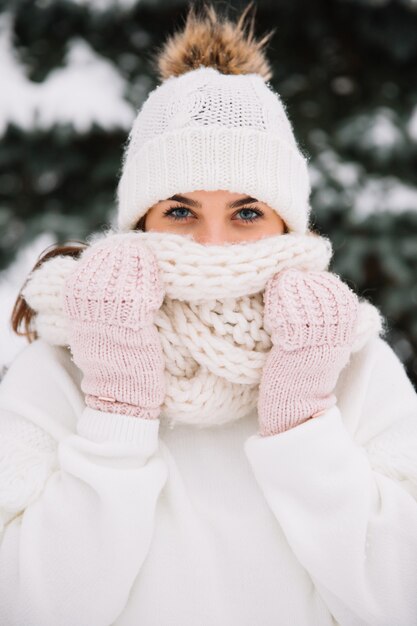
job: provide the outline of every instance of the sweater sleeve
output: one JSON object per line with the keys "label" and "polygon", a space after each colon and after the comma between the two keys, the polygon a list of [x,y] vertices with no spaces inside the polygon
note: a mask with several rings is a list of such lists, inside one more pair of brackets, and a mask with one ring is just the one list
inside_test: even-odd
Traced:
{"label": "sweater sleeve", "polygon": [[417,625],[417,397],[401,363],[386,343],[380,338],[373,346],[371,375],[362,370],[360,378],[368,378],[368,388],[363,398],[360,417],[356,432],[361,443],[347,430],[340,407],[336,405],[323,414],[281,434],[269,437],[251,436],[245,441],[245,451],[257,481],[294,554],[307,571],[337,622],[344,626],[368,626]]}
{"label": "sweater sleeve", "polygon": [[[0,542],[0,623],[10,626],[51,626],[55,624],[62,626],[107,626],[115,621],[126,605],[132,585],[147,555],[153,532],[156,504],[167,477],[167,466],[159,453],[158,438],[159,420],[149,420],[101,412],[85,407],[76,420],[75,431],[62,435],[57,442],[40,425],[42,418],[39,406],[45,411],[45,424],[54,412],[65,406],[64,395],[60,404],[56,387],[52,394],[55,398],[54,406],[48,406],[40,387],[38,396],[19,398],[19,389],[15,388],[16,408],[13,412],[12,380],[20,380],[23,390],[26,377],[39,377],[31,358],[19,358],[12,364],[4,382],[6,393],[0,388],[0,518],[2,522]],[[41,360],[43,375],[47,375],[48,369]],[[51,381],[46,378],[42,386],[47,389]]]}

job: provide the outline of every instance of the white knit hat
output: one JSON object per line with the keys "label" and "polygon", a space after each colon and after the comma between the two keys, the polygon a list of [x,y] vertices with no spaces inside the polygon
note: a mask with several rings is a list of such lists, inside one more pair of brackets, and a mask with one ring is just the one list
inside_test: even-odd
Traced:
{"label": "white knit hat", "polygon": [[[124,156],[122,172],[118,187],[118,226],[121,231],[130,230],[152,205],[175,194],[203,190],[224,190],[249,195],[271,206],[285,222],[290,230],[302,234],[308,229],[310,185],[306,158],[297,145],[291,125],[280,97],[260,73],[237,71],[234,65],[235,74],[222,73],[213,67],[202,67],[166,78],[148,97],[138,114],[131,130]],[[199,54],[203,55],[205,42],[201,42]],[[242,32],[238,30],[239,45],[242,46]],[[187,34],[184,30],[182,42],[174,44],[179,48]],[[194,32],[201,23],[194,22]],[[196,57],[195,41],[192,52]]]}

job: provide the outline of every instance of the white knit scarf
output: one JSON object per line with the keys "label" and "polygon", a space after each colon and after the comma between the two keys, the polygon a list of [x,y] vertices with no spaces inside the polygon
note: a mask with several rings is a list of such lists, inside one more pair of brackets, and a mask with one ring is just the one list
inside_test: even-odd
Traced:
{"label": "white knit scarf", "polygon": [[[256,407],[261,372],[271,345],[270,337],[263,327],[263,291],[268,280],[276,273],[290,267],[306,270],[328,270],[333,248],[328,239],[311,233],[304,235],[294,234],[274,235],[254,241],[216,245],[199,244],[190,236],[149,231],[128,233],[124,236],[141,238],[153,251],[157,259],[166,294],[163,304],[156,314],[155,322],[159,331],[166,364],[167,393],[161,412],[161,420],[166,420],[171,428],[178,422],[202,427],[234,421],[247,415]],[[32,273],[22,293],[30,307],[36,311],[35,326],[38,336],[53,344],[67,346],[67,322],[63,314],[63,282],[78,261],[70,257],[58,256],[47,261]],[[378,310],[366,301],[361,301],[353,351],[357,351],[372,337],[382,331],[382,319]],[[110,231],[104,237],[121,236]],[[101,239],[102,234],[89,242]]]}

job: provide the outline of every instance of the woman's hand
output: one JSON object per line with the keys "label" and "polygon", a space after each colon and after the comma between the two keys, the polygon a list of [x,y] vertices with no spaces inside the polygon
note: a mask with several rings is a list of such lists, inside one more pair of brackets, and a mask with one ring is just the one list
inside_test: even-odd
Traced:
{"label": "woman's hand", "polygon": [[154,323],[154,315],[163,302],[164,294],[155,257],[146,246],[130,234],[110,236],[90,246],[83,254],[74,271],[67,279],[64,286],[64,309],[69,321],[69,343],[74,361],[84,374],[81,387],[86,395],[86,403],[89,407],[103,411],[146,418],[158,418],[165,395],[164,360],[159,334]]}
{"label": "woman's hand", "polygon": [[268,281],[264,294],[264,327],[270,334],[273,345],[263,370],[259,391],[258,408],[259,434],[264,436],[277,434],[298,425],[335,404],[336,398],[333,393],[340,373],[349,360],[354,336],[354,328],[358,313],[358,299],[354,292],[335,275],[326,271],[304,271],[289,269],[276,274]]}

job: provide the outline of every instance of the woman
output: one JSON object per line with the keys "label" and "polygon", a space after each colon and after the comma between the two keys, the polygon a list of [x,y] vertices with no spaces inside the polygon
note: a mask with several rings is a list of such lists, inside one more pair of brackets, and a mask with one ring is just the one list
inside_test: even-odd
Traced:
{"label": "woman", "polygon": [[118,231],[101,234],[75,256],[46,256],[32,274],[15,310],[15,327],[26,298],[23,318],[35,323],[37,337],[16,357],[0,386],[0,508],[3,524],[0,548],[0,624],[10,626],[205,625],[412,626],[417,619],[417,396],[399,360],[362,312],[371,310],[336,276],[327,270],[331,252],[328,240],[308,232],[309,188],[306,160],[299,151],[282,102],[266,82],[270,76],[262,45],[245,26],[246,10],[234,25],[210,8],[201,17],[190,11],[184,30],[169,40],[157,59],[163,81],[140,110],[130,135],[118,189]]}

